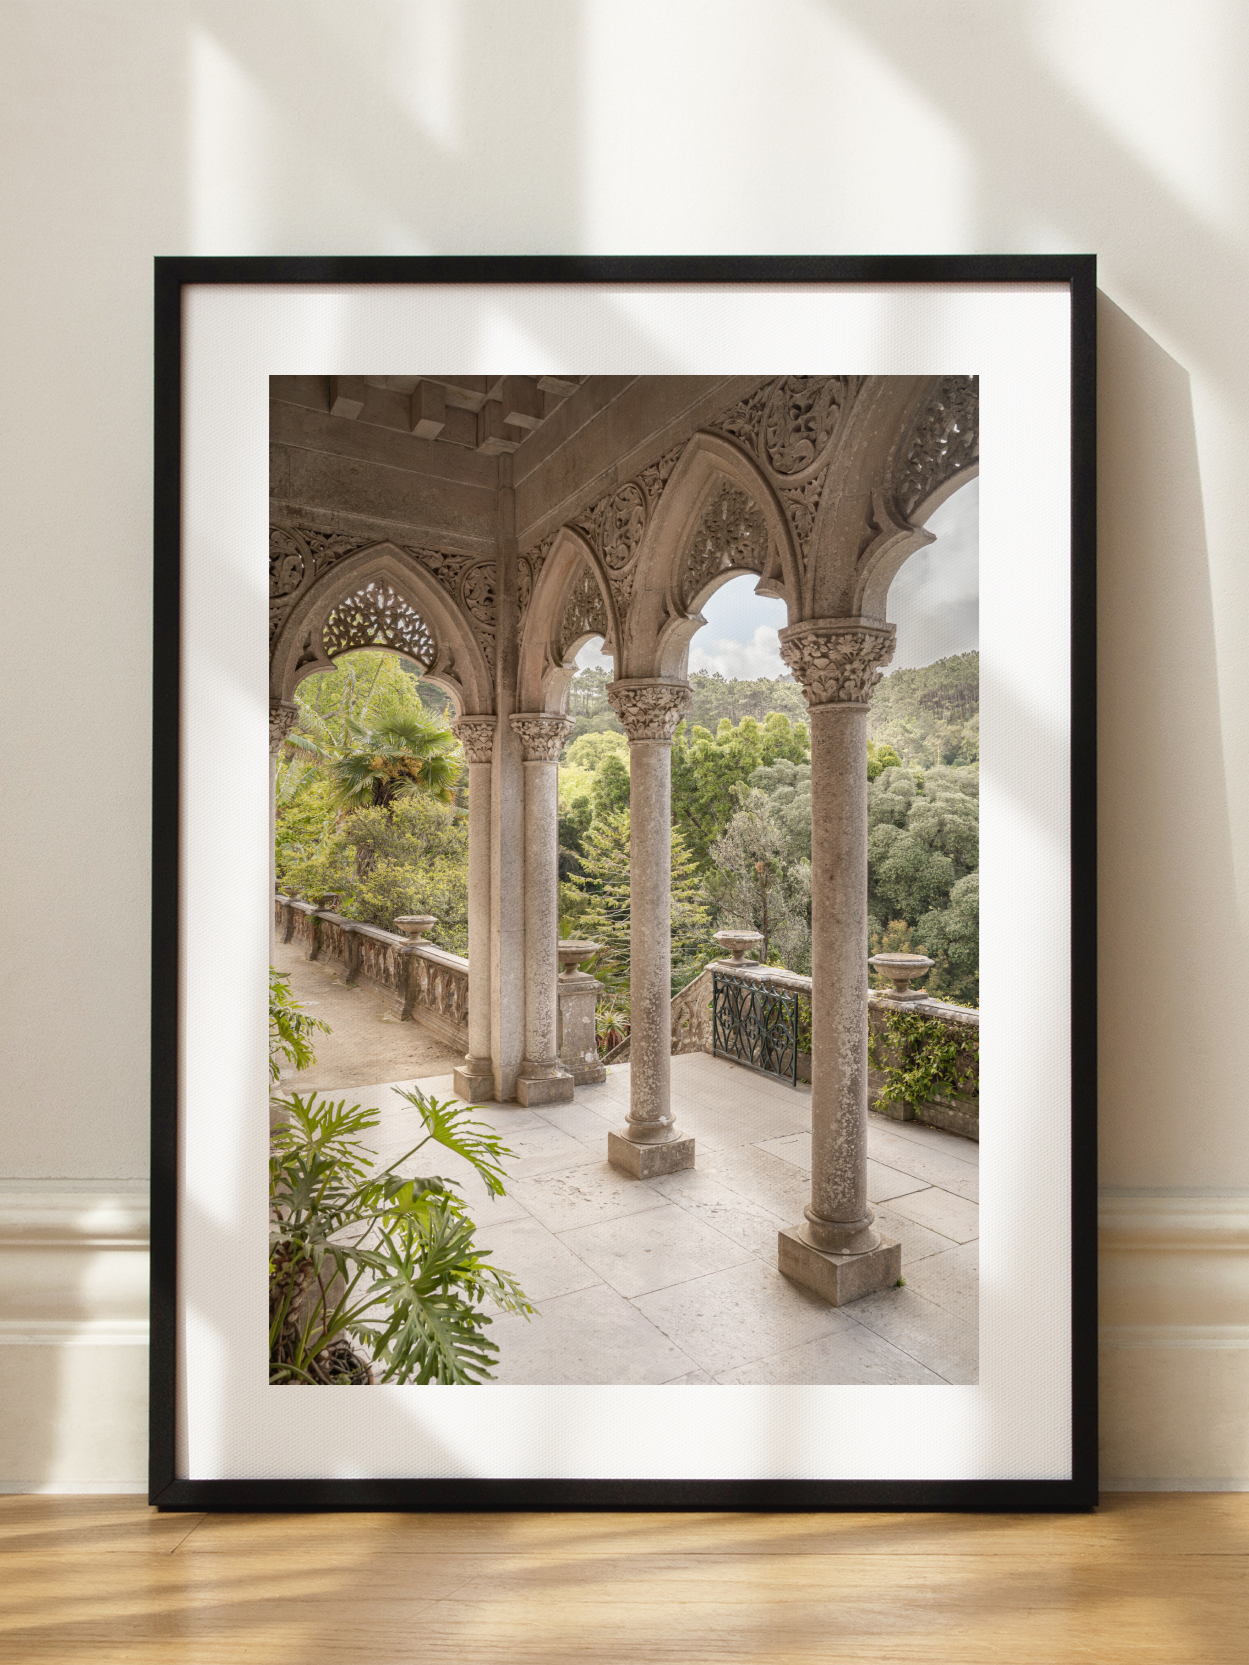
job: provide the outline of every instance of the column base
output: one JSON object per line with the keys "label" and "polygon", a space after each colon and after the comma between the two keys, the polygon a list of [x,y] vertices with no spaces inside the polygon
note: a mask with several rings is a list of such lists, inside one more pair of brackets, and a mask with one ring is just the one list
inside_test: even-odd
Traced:
{"label": "column base", "polygon": [[608,1136],[608,1160],[611,1165],[637,1179],[646,1179],[695,1167],[695,1141],[693,1137],[679,1137],[660,1144],[644,1144],[633,1141],[623,1132],[609,1131]]}
{"label": "column base", "polygon": [[548,1075],[530,1078],[519,1075],[516,1082],[516,1099],[522,1105],[528,1107],[539,1107],[544,1105],[571,1102],[574,1098],[574,1081],[571,1074],[561,1071]]}
{"label": "column base", "polygon": [[465,1065],[453,1071],[453,1091],[457,1097],[471,1104],[492,1101],[495,1095],[495,1082],[493,1070],[489,1060],[477,1060],[466,1060]]}
{"label": "column base", "polygon": [[607,1072],[605,1067],[601,1062],[593,1065],[587,1064],[572,1071],[574,1081],[577,1086],[604,1083],[607,1078]]}
{"label": "column base", "polygon": [[861,1254],[838,1254],[822,1252],[808,1244],[801,1236],[801,1227],[784,1228],[778,1235],[778,1267],[782,1274],[835,1306],[841,1306],[897,1284],[901,1274],[901,1243],[882,1236],[878,1247]]}

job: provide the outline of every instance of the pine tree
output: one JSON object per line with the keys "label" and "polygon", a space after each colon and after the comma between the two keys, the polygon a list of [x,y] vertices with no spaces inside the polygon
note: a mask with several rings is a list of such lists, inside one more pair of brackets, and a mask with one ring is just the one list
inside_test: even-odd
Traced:
{"label": "pine tree", "polygon": [[[630,814],[627,808],[611,814],[596,816],[583,840],[582,871],[568,881],[586,900],[578,921],[579,933],[602,944],[605,952],[593,969],[615,995],[627,992],[630,974]],[[679,831],[673,828],[671,842],[672,987],[679,990],[701,967],[701,959],[710,953],[709,916],[695,862],[686,847]]]}

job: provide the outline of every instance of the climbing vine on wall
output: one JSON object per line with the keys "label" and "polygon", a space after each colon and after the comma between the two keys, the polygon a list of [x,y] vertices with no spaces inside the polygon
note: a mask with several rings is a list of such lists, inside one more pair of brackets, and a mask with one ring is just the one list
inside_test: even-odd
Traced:
{"label": "climbing vine on wall", "polygon": [[[978,1064],[979,1042],[956,1037],[947,1025],[914,1012],[894,1012],[886,1018],[882,1031],[869,1037],[869,1062],[884,1076],[878,1099],[885,1102],[918,1105],[943,1095],[975,1091]],[[963,1069],[959,1067],[960,1056],[968,1060]]]}

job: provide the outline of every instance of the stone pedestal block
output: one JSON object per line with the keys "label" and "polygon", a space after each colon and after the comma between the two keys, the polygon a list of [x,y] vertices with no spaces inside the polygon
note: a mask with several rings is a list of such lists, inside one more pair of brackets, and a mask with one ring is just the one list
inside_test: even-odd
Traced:
{"label": "stone pedestal block", "polygon": [[574,1097],[574,1081],[571,1074],[561,1071],[547,1075],[530,1077],[518,1076],[516,1083],[516,1099],[522,1105],[528,1107],[539,1107],[544,1105],[571,1102]]}
{"label": "stone pedestal block", "polygon": [[562,1066],[571,1074],[577,1086],[600,1083],[606,1080],[606,1070],[599,1057],[595,1023],[596,1003],[604,985],[588,974],[576,971],[563,974],[557,979],[559,1056]]}
{"label": "stone pedestal block", "polygon": [[626,1134],[612,1131],[608,1135],[608,1155],[610,1164],[635,1178],[646,1179],[695,1167],[695,1141],[693,1137],[683,1137],[656,1144],[642,1144],[629,1139]]}
{"label": "stone pedestal block", "polygon": [[464,1066],[453,1071],[453,1089],[456,1096],[469,1103],[477,1104],[493,1101],[495,1094],[495,1078],[491,1059],[482,1060],[466,1059]]}
{"label": "stone pedestal block", "polygon": [[882,1235],[878,1247],[861,1254],[839,1254],[822,1252],[805,1242],[800,1227],[782,1229],[778,1238],[778,1268],[784,1275],[837,1307],[896,1285],[901,1275],[901,1247],[899,1243]]}

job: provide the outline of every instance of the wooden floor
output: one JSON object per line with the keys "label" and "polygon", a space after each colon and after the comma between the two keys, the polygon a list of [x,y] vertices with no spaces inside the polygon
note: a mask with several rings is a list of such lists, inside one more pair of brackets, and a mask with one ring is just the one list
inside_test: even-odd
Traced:
{"label": "wooden floor", "polygon": [[1128,1660],[1184,1665],[1244,1665],[1249,1659],[1249,1495],[1111,1495],[1093,1516],[790,1515],[232,1516],[160,1515],[131,1498],[0,1498],[0,1659],[6,1662],[159,1662],[163,1665],[394,1665],[437,1660],[438,1665],[595,1665],[599,1662],[765,1662],[769,1665],[910,1665],[1115,1665]]}

